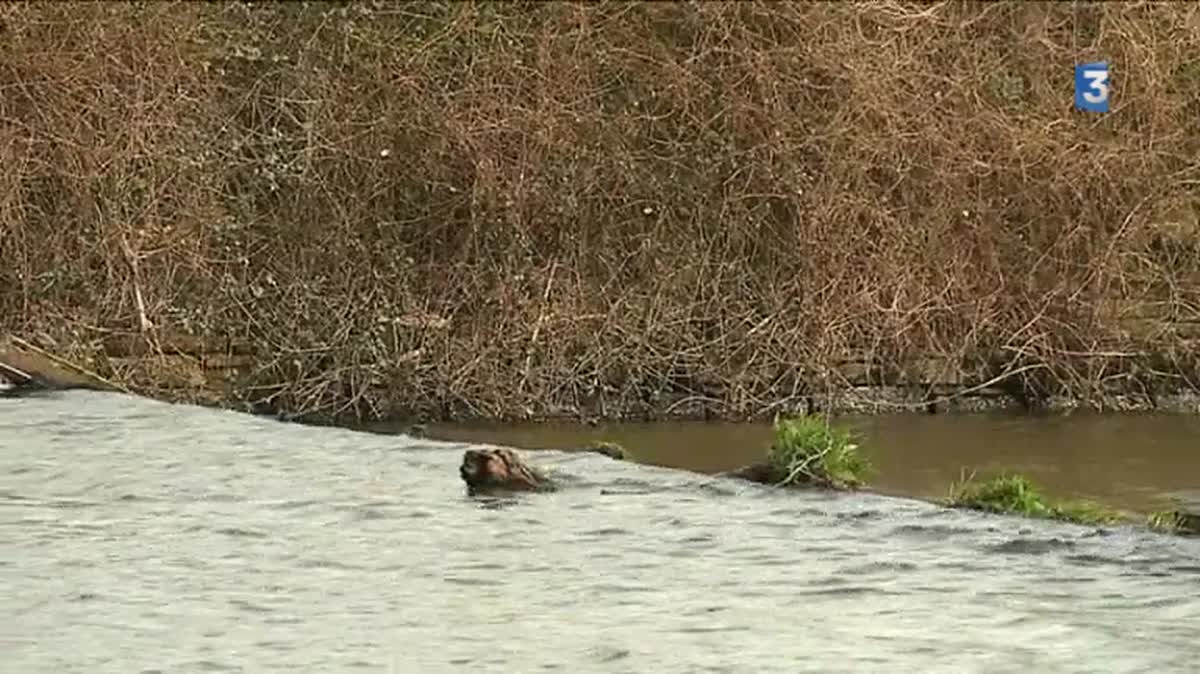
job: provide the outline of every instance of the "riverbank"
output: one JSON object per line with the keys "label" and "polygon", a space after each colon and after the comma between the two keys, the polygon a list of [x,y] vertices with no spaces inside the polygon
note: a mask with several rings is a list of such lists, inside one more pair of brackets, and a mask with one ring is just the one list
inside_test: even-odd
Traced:
{"label": "riverbank", "polygon": [[[794,411],[945,411],[1004,408],[1196,411],[1200,384],[1200,134],[1196,119],[1200,10],[1193,4],[958,3],[927,8],[850,3],[534,4],[433,2],[416,7],[287,3],[9,4],[0,14],[0,195],[0,328],[115,384],[155,398],[199,402],[307,420],[761,418]],[[1096,116],[1071,110],[1071,63],[1109,59],[1115,73],[1113,112]]]}
{"label": "riverbank", "polygon": [[[948,383],[935,374],[954,371],[947,362],[925,361],[924,377],[904,381],[903,374],[886,375],[853,361],[843,365],[841,386],[761,400],[752,405],[732,403],[727,392],[650,392],[631,401],[600,396],[586,402],[553,401],[540,407],[530,406],[497,414],[471,414],[471,410],[440,407],[428,401],[393,401],[392,408],[400,414],[365,416],[360,408],[345,409],[336,414],[298,413],[276,405],[270,393],[253,387],[256,362],[253,349],[229,343],[216,345],[201,339],[175,337],[164,339],[149,336],[112,338],[93,345],[90,351],[67,347],[63,356],[18,337],[0,338],[0,366],[15,383],[24,377],[51,388],[86,388],[132,393],[165,401],[199,404],[322,423],[364,422],[525,421],[575,420],[594,424],[602,421],[709,420],[768,420],[778,415],[824,413],[839,414],[879,414],[906,413],[931,414],[1000,411],[1065,413],[1075,411],[1200,413],[1200,395],[1185,390],[1148,395],[1145,391],[1113,389],[1089,400],[1054,396],[1033,403],[1003,375],[978,382],[971,380]],[[387,391],[376,391],[375,396],[386,398]]]}

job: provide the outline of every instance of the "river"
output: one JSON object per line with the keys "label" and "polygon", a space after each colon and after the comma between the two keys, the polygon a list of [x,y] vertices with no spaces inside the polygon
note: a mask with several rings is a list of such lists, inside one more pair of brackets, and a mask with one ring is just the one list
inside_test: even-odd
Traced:
{"label": "river", "polygon": [[[0,670],[19,674],[78,672],[861,672],[1189,672],[1200,657],[1200,541],[1121,527],[1103,529],[947,510],[919,500],[882,495],[784,491],[704,475],[757,456],[769,434],[764,426],[434,427],[438,440],[290,424],[234,413],[86,391],[20,400],[0,400],[0,616]],[[1133,509],[1200,493],[1196,419],[1145,417],[1084,418],[914,417],[848,420],[866,437],[882,486],[890,492],[939,495],[963,465],[1005,465],[1031,471],[1050,488],[1112,498]],[[532,461],[582,478],[559,492],[495,500],[467,498],[456,471],[465,443],[488,440],[534,447],[565,447],[596,436],[624,441],[642,464],[587,454],[529,452]]]}

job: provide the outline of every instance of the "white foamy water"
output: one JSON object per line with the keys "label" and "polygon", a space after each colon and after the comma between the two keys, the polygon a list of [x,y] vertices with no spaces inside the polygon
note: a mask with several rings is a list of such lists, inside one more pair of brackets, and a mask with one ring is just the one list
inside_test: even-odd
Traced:
{"label": "white foamy water", "polygon": [[1200,657],[1200,542],[1122,528],[1106,530],[945,510],[926,503],[868,495],[777,491],[681,471],[616,462],[600,456],[536,453],[530,459],[582,479],[559,492],[496,501],[467,498],[456,473],[464,445],[285,424],[238,414],[104,394],[81,392],[0,402],[0,647],[0,670],[22,674],[80,672],[715,672],[1189,672]]}

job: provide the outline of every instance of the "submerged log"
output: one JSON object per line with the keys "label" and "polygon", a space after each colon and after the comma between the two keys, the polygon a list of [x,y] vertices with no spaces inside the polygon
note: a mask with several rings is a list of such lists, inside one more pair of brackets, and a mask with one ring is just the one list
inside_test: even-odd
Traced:
{"label": "submerged log", "polygon": [[1176,519],[1180,526],[1180,532],[1192,535],[1200,535],[1200,511],[1193,512],[1181,511],[1176,511]]}
{"label": "submerged log", "polygon": [[718,477],[729,477],[767,485],[779,484],[788,476],[772,464],[765,462],[751,464],[731,471],[718,473]]}
{"label": "submerged log", "polygon": [[[499,447],[465,450],[459,469],[459,474],[471,494],[499,492],[537,491],[554,491],[558,485],[541,470],[528,464],[515,449]],[[718,477],[730,477],[767,485],[777,484],[786,477],[773,465],[763,462],[748,465],[736,470],[718,474]],[[627,454],[621,447],[612,443],[598,443],[590,446],[557,450],[570,453],[596,453],[618,460],[624,460]]]}
{"label": "submerged log", "polygon": [[0,381],[6,385],[4,395],[11,396],[40,391],[68,389],[87,389],[119,392],[121,388],[77,365],[54,355],[22,339],[11,336],[0,337]]}
{"label": "submerged log", "polygon": [[586,453],[597,453],[615,460],[624,460],[628,458],[627,454],[623,448],[615,443],[605,442],[600,442],[595,444],[583,447],[575,448],[568,448],[559,451],[575,453],[581,452]]}
{"label": "submerged log", "polygon": [[[471,495],[498,492],[533,491],[555,491],[558,485],[538,469],[527,464],[514,449],[493,447],[491,448],[465,450],[459,471]],[[1185,536],[1200,536],[1200,511],[1190,509],[1158,512],[1149,518],[1149,528],[1159,532]],[[769,486],[781,485],[790,477],[770,462],[758,462],[730,471],[719,473],[715,476],[733,478]],[[615,445],[603,443],[589,447],[561,450],[569,452],[593,452],[619,459],[625,458],[625,452]],[[947,503],[935,502],[942,506]]]}
{"label": "submerged log", "polygon": [[[483,449],[470,449],[465,451],[459,469],[460,476],[472,494],[502,491],[550,491],[556,489],[556,483],[540,470],[526,463],[519,453],[509,448],[494,447]],[[731,471],[718,473],[716,477],[728,477],[770,486],[782,482],[787,476],[769,462],[759,462]],[[600,443],[590,446],[558,450],[570,453],[588,452],[600,454],[618,460],[624,460],[627,453],[620,447],[611,443]]]}

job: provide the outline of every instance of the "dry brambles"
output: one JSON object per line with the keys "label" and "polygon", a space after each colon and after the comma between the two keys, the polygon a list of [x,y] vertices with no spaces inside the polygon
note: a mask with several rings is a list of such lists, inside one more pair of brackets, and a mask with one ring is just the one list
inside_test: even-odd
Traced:
{"label": "dry brambles", "polygon": [[[416,412],[501,417],[579,410],[612,415],[705,406],[723,415],[768,415],[808,395],[847,388],[847,362],[867,363],[864,377],[903,380],[931,356],[951,365],[953,381],[1001,380],[1031,400],[1059,394],[1102,403],[1114,395],[1200,389],[1200,3],[262,3],[157,3],[4,3],[0,12],[0,331],[39,336],[75,358],[93,357],[113,332],[174,332],[253,344],[253,362],[227,396],[296,414],[375,417]],[[1113,111],[1103,116],[1072,111],[1073,63],[1095,59],[1113,63]]]}

